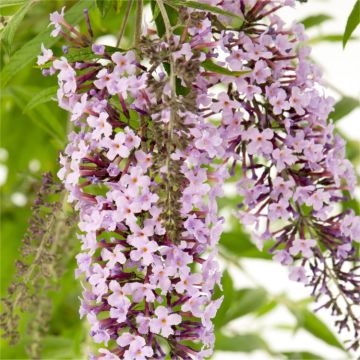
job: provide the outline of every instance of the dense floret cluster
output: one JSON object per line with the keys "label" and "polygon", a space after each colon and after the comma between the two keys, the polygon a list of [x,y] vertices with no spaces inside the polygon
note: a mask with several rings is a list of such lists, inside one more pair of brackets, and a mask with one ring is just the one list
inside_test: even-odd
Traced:
{"label": "dense floret cluster", "polygon": [[217,198],[222,195],[223,182],[240,167],[242,176],[236,185],[243,201],[238,212],[240,221],[251,229],[260,248],[265,240],[273,239],[275,243],[271,250],[275,260],[290,267],[290,278],[312,285],[315,297],[328,296],[327,306],[339,315],[343,314],[332,288],[345,299],[347,309],[338,323],[340,329],[352,326],[357,339],[352,346],[357,347],[359,323],[351,308],[359,302],[359,277],[345,265],[357,261],[354,244],[360,234],[360,220],[351,211],[337,212],[336,204],[344,199],[344,193],[352,193],[355,186],[355,176],[349,161],[345,159],[344,143],[327,120],[334,101],[323,94],[319,69],[308,61],[309,48],[300,44],[306,38],[300,25],[289,27],[274,13],[284,5],[293,5],[293,1],[202,1],[239,15],[244,19],[241,26],[234,27],[227,17],[182,8],[179,16],[184,28],[182,35],[175,35],[167,25],[166,14],[159,4],[167,32],[161,37],[152,33],[142,38],[138,49],[127,51],[93,44],[90,37],[81,34],[64,20],[64,11],[51,14],[54,36],[62,35],[77,46],[88,48],[91,60],[68,61],[66,57],[55,58],[52,51],[43,47],[37,63],[45,66],[44,74],[57,74],[59,83],[58,104],[70,112],[73,129],[69,136],[69,143],[60,159],[62,167],[59,174],[80,217],[79,227],[82,252],[77,256],[78,264],[77,276],[82,276],[84,289],[80,313],[89,320],[94,341],[105,345],[93,359],[142,359],[163,358],[167,352],[174,359],[203,359],[211,354],[214,340],[212,319],[221,303],[221,298],[213,299],[214,286],[220,283],[216,246],[222,231],[222,219],[218,216]]}

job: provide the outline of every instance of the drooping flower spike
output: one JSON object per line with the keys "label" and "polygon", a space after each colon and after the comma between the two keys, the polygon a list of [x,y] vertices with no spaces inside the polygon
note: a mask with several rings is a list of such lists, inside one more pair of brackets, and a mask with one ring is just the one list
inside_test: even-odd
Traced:
{"label": "drooping flower spike", "polygon": [[[275,241],[270,250],[275,260],[290,268],[290,279],[304,283],[312,288],[312,294],[337,317],[336,324],[340,332],[343,328],[354,332],[349,347],[356,351],[359,346],[359,331],[360,279],[358,245],[360,238],[360,219],[352,210],[338,211],[339,205],[354,193],[356,182],[355,174],[351,164],[345,157],[345,144],[339,135],[334,133],[334,125],[328,119],[334,100],[326,96],[322,87],[321,70],[307,59],[311,49],[302,43],[306,38],[302,25],[287,26],[276,13],[283,5],[293,5],[293,1],[242,1],[222,3],[223,9],[237,13],[245,18],[240,31],[213,29],[208,31],[216,44],[207,55],[212,57],[214,62],[233,71],[234,75],[201,76],[198,81],[209,90],[201,98],[208,104],[203,110],[204,117],[215,114],[222,120],[218,131],[228,142],[226,158],[232,161],[232,169],[239,165],[243,173],[237,184],[238,192],[244,199],[237,214],[243,225],[249,228],[260,249],[267,240]],[[212,94],[213,85],[224,84],[223,91],[216,95]],[[234,72],[248,69],[249,73],[239,77]]]}
{"label": "drooping flower spike", "polygon": [[[84,289],[80,312],[90,323],[93,340],[106,346],[92,358],[113,359],[130,359],[163,358],[167,352],[174,358],[188,359],[193,358],[201,359],[211,354],[214,340],[212,319],[223,298],[213,299],[213,290],[216,283],[220,285],[220,275],[216,260],[216,244],[220,238],[222,221],[217,214],[216,197],[221,194],[221,184],[227,173],[225,165],[211,163],[224,154],[221,139],[217,140],[213,151],[208,152],[201,139],[205,133],[216,132],[216,127],[205,122],[197,110],[195,90],[173,99],[172,81],[162,65],[162,61],[173,61],[179,76],[186,71],[180,67],[183,54],[178,53],[178,59],[170,59],[177,44],[166,44],[161,38],[143,45],[144,53],[137,57],[133,51],[108,53],[105,49],[92,46],[94,57],[90,62],[77,62],[71,65],[64,57],[54,60],[49,71],[57,71],[59,83],[58,99],[60,106],[70,111],[75,130],[69,136],[70,142],[60,160],[62,165],[59,175],[70,194],[69,198],[80,212],[79,237],[82,242],[82,252],[77,256],[78,264],[77,276],[84,275]],[[198,68],[200,61],[198,52],[191,55],[187,67]],[[141,65],[142,56],[150,61],[151,67]],[[99,59],[108,59],[107,65],[100,65]],[[161,61],[154,59],[157,53],[162,53]],[[195,78],[188,75],[190,84]]]}
{"label": "drooping flower spike", "polygon": [[[94,341],[103,344],[98,354],[91,357],[102,359],[131,359],[164,358],[166,353],[175,359],[201,359],[211,355],[214,340],[212,320],[222,300],[213,298],[214,286],[221,281],[216,259],[216,245],[221,234],[222,220],[217,214],[216,198],[222,195],[222,185],[228,174],[227,162],[231,170],[240,164],[243,175],[237,187],[244,200],[238,215],[245,225],[252,225],[254,233],[259,232],[259,242],[272,238],[277,241],[272,250],[277,261],[292,266],[290,277],[298,281],[308,282],[313,286],[315,296],[328,295],[330,299],[326,306],[341,311],[328,283],[335,279],[341,295],[347,302],[348,308],[339,324],[340,329],[352,324],[356,333],[352,348],[358,345],[358,321],[352,310],[358,302],[359,279],[354,272],[341,269],[346,262],[357,260],[352,242],[359,232],[359,218],[350,213],[332,214],[330,205],[343,199],[343,190],[353,190],[355,183],[350,163],[344,159],[344,145],[326,121],[333,102],[320,94],[318,70],[306,60],[308,49],[298,45],[305,38],[298,24],[289,29],[274,13],[282,6],[291,5],[292,1],[239,1],[228,2],[211,1],[211,4],[241,15],[245,20],[240,28],[232,29],[228,18],[198,11],[180,10],[180,21],[187,24],[181,36],[173,34],[159,3],[167,32],[161,37],[152,35],[142,38],[137,53],[91,44],[91,38],[80,34],[64,20],[63,13],[52,15],[56,35],[61,34],[75,45],[90,48],[94,54],[92,60],[69,63],[65,56],[55,60],[51,51],[44,48],[38,64],[53,61],[44,74],[57,72],[59,83],[58,104],[70,112],[75,130],[69,136],[69,143],[60,161],[62,165],[59,175],[69,192],[69,198],[80,212],[79,237],[82,242],[82,253],[78,255],[78,276],[84,276],[84,289],[80,313],[89,320]],[[227,69],[223,75],[207,69],[207,61]],[[62,27],[73,34],[67,36]],[[217,93],[216,85],[224,89]]]}

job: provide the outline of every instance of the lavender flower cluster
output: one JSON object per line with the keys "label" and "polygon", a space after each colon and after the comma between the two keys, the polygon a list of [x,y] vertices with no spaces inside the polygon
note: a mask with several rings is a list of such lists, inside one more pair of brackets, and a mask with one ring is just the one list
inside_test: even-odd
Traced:
{"label": "lavender flower cluster", "polygon": [[[221,148],[221,139],[213,151],[207,150],[204,142],[207,134],[216,131],[216,126],[204,122],[201,126],[196,114],[181,108],[176,113],[192,131],[187,134],[186,149],[168,153],[148,136],[151,132],[149,120],[156,122],[158,130],[167,133],[171,125],[171,85],[163,68],[153,66],[149,72],[139,61],[133,51],[108,54],[103,46],[92,45],[94,57],[91,62],[77,62],[71,65],[65,57],[54,58],[52,51],[44,48],[37,64],[53,63],[44,70],[45,74],[57,72],[59,84],[58,99],[59,105],[71,113],[71,121],[75,129],[69,136],[69,143],[60,159],[62,167],[58,174],[69,193],[69,199],[80,213],[79,236],[82,243],[82,252],[77,256],[78,266],[76,276],[84,275],[85,281],[80,316],[86,316],[91,326],[91,335],[96,343],[104,343],[106,347],[99,350],[100,354],[91,358],[112,359],[130,359],[163,358],[166,352],[175,358],[189,359],[193,357],[201,359],[211,354],[214,341],[212,320],[223,298],[213,300],[213,290],[216,283],[220,286],[220,274],[216,260],[216,245],[221,234],[222,220],[218,217],[216,198],[220,193],[226,166],[212,164],[216,156],[221,157],[225,150]],[[181,194],[179,242],[170,237],[162,220],[163,208],[158,206],[170,169],[152,161],[161,158],[178,162],[183,180],[176,192]],[[57,36],[65,26],[74,36],[74,42],[88,46],[88,40],[64,21],[63,12],[50,15]],[[151,92],[147,82],[150,78],[163,88],[159,95]],[[159,103],[162,109],[150,111]],[[106,65],[101,65],[99,59],[105,60]]]}
{"label": "lavender flower cluster", "polygon": [[[228,143],[226,157],[231,160],[233,171],[238,163],[241,167],[242,176],[237,184],[238,192],[243,198],[238,214],[241,223],[250,229],[259,248],[268,240],[276,241],[270,250],[275,261],[290,267],[290,279],[312,286],[312,294],[317,298],[327,298],[322,306],[331,308],[333,313],[339,317],[336,322],[340,331],[345,328],[354,332],[351,348],[355,350],[359,347],[360,324],[355,310],[360,304],[360,282],[358,246],[360,239],[360,217],[355,215],[353,210],[339,211],[339,204],[355,193],[356,178],[352,165],[345,157],[345,143],[339,135],[334,133],[334,125],[327,120],[335,100],[324,95],[320,69],[307,60],[311,49],[302,43],[306,38],[303,26],[299,24],[288,27],[276,12],[285,5],[294,5],[294,1],[237,1],[223,3],[223,9],[239,14],[245,19],[240,31],[227,30],[207,32],[208,40],[214,44],[207,56],[212,58],[214,62],[235,72],[235,76],[222,75],[209,78],[207,85],[207,96],[202,96],[206,103],[202,103],[204,116],[220,115],[221,123],[219,130]],[[211,94],[213,85],[224,84],[226,89],[216,95]],[[250,72],[240,77],[236,75],[237,70]],[[210,28],[209,20],[204,20],[203,28]],[[205,1],[214,5],[218,1]]]}
{"label": "lavender flower cluster", "polygon": [[[59,174],[80,217],[79,227],[82,252],[77,256],[78,268],[76,275],[85,279],[80,314],[88,319],[94,341],[105,345],[93,359],[131,359],[164,358],[167,352],[173,359],[202,359],[211,355],[214,341],[212,320],[222,300],[213,298],[215,284],[220,285],[220,272],[215,258],[223,220],[218,216],[217,197],[221,196],[224,181],[239,165],[243,171],[237,189],[244,198],[238,213],[242,224],[251,227],[260,248],[265,240],[274,239],[274,259],[291,268],[290,279],[312,284],[315,296],[328,295],[332,301],[325,306],[339,309],[329,284],[335,277],[338,289],[348,305],[347,312],[339,327],[347,327],[350,319],[358,338],[359,323],[352,311],[352,306],[359,303],[359,276],[352,271],[342,269],[343,263],[357,261],[353,242],[359,239],[360,219],[350,211],[334,213],[336,203],[344,200],[343,191],[354,192],[355,176],[350,163],[344,157],[344,143],[326,121],[334,100],[323,96],[319,69],[306,60],[310,49],[300,44],[306,38],[300,25],[288,28],[275,13],[279,8],[295,3],[289,0],[273,1],[242,0],[223,2],[211,0],[203,2],[240,15],[245,20],[240,28],[233,28],[227,17],[218,16],[215,22],[210,13],[187,10],[182,14],[187,20],[182,36],[172,34],[166,38],[155,35],[144,37],[139,51],[115,52],[101,45],[92,44],[91,38],[81,34],[64,20],[64,10],[51,14],[51,22],[54,26],[53,36],[62,35],[76,46],[93,49],[92,59],[69,63],[66,57],[55,58],[51,50],[44,47],[37,64],[45,66],[44,75],[57,73],[59,84],[58,105],[70,112],[74,130],[69,134],[69,143],[60,159],[62,167]],[[208,71],[202,65],[206,59],[227,70],[224,74]],[[190,90],[189,95],[178,95],[175,79]],[[172,73],[167,71],[164,63],[171,64]]]}

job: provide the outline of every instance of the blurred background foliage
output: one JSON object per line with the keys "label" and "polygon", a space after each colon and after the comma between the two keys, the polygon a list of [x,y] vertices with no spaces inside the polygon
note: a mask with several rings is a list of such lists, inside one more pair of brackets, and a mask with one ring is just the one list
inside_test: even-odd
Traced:
{"label": "blurred background foliage", "polygon": [[[77,1],[49,0],[0,0],[1,40],[0,74],[1,86],[0,100],[1,130],[0,165],[1,210],[1,296],[5,296],[14,276],[15,264],[31,212],[30,208],[43,172],[51,171],[54,175],[58,169],[57,156],[66,143],[67,115],[51,100],[56,84],[55,78],[42,76],[34,64],[42,42],[48,47],[52,45],[56,55],[61,55],[61,43],[49,36],[48,21],[49,13],[66,6],[68,21],[85,30],[83,8],[88,7],[94,31],[97,37],[119,32],[127,1],[115,0],[81,0]],[[263,252],[258,250],[242,227],[230,217],[230,207],[242,201],[229,191],[227,196],[221,200],[222,213],[228,216],[227,230],[221,238],[220,247],[220,257],[225,270],[222,281],[225,298],[215,320],[216,330],[216,351],[247,353],[260,350],[268,354],[266,358],[293,359],[322,359],[318,354],[305,351],[272,350],[272,345],[265,341],[260,330],[249,332],[246,327],[233,331],[230,325],[244,317],[255,323],[279,307],[285,307],[294,319],[294,326],[283,325],[282,330],[295,334],[301,328],[328,346],[330,355],[335,347],[342,352],[344,359],[350,357],[337,337],[319,317],[310,310],[311,299],[291,300],[288,294],[272,295],[241,266],[244,259],[271,259],[265,248]],[[15,346],[9,346],[5,340],[1,340],[1,359],[28,359],[27,348],[37,342],[42,343],[40,359],[84,359],[91,347],[86,323],[79,320],[78,314],[80,285],[74,278],[74,255],[79,247],[77,237],[73,235],[67,239],[72,249],[60,254],[66,268],[55,289],[46,291],[46,296],[51,300],[52,308],[46,333],[40,340],[29,329],[28,324],[32,323],[37,315],[33,312],[21,314],[20,328],[21,338]],[[342,41],[344,46],[348,40],[354,40],[352,33],[359,21],[359,1],[357,1],[347,23],[345,33],[319,34],[308,40],[314,46],[324,41],[338,42],[340,52]],[[359,100],[341,93],[332,116],[335,122],[341,119],[359,106]],[[315,28],[332,18],[326,14],[314,14],[301,20],[306,28]],[[131,42],[135,13],[133,6],[121,46],[126,48]],[[349,158],[355,165],[359,165],[359,149],[356,141],[348,141],[347,148]],[[247,278],[251,286],[239,288],[234,277],[234,271]],[[359,213],[359,204],[354,200],[344,204]],[[150,9],[150,1],[145,1],[145,6]],[[312,6],[310,1],[299,6]],[[170,15],[176,16],[175,12],[168,8]]]}

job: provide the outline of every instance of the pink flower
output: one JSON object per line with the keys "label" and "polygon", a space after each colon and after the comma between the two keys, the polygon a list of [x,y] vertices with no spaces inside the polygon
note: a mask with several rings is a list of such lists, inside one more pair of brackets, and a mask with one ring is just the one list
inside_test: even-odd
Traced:
{"label": "pink flower", "polygon": [[263,93],[262,92],[261,88],[252,84],[250,84],[245,80],[243,78],[239,78],[235,80],[239,93],[245,94],[245,98],[250,101],[252,101],[254,97],[254,95],[259,94]]}
{"label": "pink flower", "polygon": [[304,115],[305,113],[304,107],[305,109],[308,104],[309,104],[310,100],[309,95],[303,92],[297,87],[296,86],[291,88],[291,95],[289,101],[291,107],[293,107],[298,115]]}
{"label": "pink flower", "polygon": [[243,138],[250,141],[249,145],[247,146],[247,150],[250,155],[259,154],[257,153],[269,154],[272,152],[273,148],[272,142],[270,141],[274,135],[272,129],[266,129],[261,132],[257,128],[252,128],[243,133]]}
{"label": "pink flower", "polygon": [[285,146],[281,148],[282,149],[277,148],[272,152],[272,156],[274,160],[276,160],[277,171],[281,171],[287,167],[292,165],[296,162],[297,158],[297,157],[293,155],[291,150]]}
{"label": "pink flower", "polygon": [[108,138],[104,138],[102,141],[102,146],[108,148],[107,156],[109,160],[114,160],[116,156],[120,156],[122,158],[126,158],[128,157],[130,153],[129,149],[125,146],[124,141],[125,143],[125,135],[123,132],[119,132],[115,135],[114,139]]}
{"label": "pink flower", "polygon": [[114,267],[116,263],[123,264],[127,261],[123,252],[124,247],[120,245],[116,245],[114,249],[111,251],[107,250],[109,249],[104,248],[101,253],[102,259],[107,262],[107,267],[112,268]]}
{"label": "pink flower", "polygon": [[145,360],[151,358],[153,355],[153,349],[149,346],[147,346],[144,338],[140,336],[136,336],[131,342],[128,350],[125,351],[124,356],[124,360]]}
{"label": "pink flower", "polygon": [[313,251],[310,249],[313,247],[317,244],[316,240],[310,239],[295,239],[293,243],[289,250],[290,254],[294,256],[301,252],[302,254],[305,258],[309,258],[313,255]]}
{"label": "pink flower", "polygon": [[290,255],[286,250],[277,250],[275,253],[275,255],[273,257],[274,260],[282,264],[283,265],[289,265],[293,263],[293,259]]}
{"label": "pink flower", "polygon": [[188,43],[185,43],[181,44],[181,49],[175,52],[174,51],[174,56],[176,60],[182,56],[184,56],[186,61],[189,61],[193,55],[191,45]]}
{"label": "pink flower", "polygon": [[126,127],[124,130],[126,136],[125,139],[125,145],[129,148],[127,149],[131,150],[134,148],[138,148],[140,144],[141,140],[129,127]]}
{"label": "pink flower", "polygon": [[226,60],[230,67],[233,71],[241,71],[243,68],[243,61],[242,63],[243,52],[240,50],[233,50],[230,55],[226,58]]}
{"label": "pink flower", "polygon": [[288,209],[289,205],[289,201],[285,199],[281,199],[278,203],[273,203],[269,205],[268,218],[272,221],[276,220],[280,218],[284,220],[286,220],[290,217],[290,213]]}
{"label": "pink flower", "polygon": [[181,322],[182,319],[180,315],[176,314],[169,314],[169,310],[163,306],[158,306],[155,311],[156,318],[150,319],[150,329],[152,333],[160,334],[166,338],[175,333],[173,329],[172,326],[177,325]]}
{"label": "pink flower", "polygon": [[52,13],[50,13],[50,24],[54,26],[55,27],[53,31],[52,31],[50,35],[53,37],[57,37],[61,30],[61,24],[63,24],[65,20],[64,19],[64,13],[65,7],[63,7],[60,13],[56,11]]}
{"label": "pink flower", "polygon": [[212,111],[214,111],[214,113],[217,113],[221,111],[225,114],[230,112],[237,107],[236,102],[231,100],[228,95],[224,92],[223,92],[218,95],[218,101],[213,103],[211,107]]}
{"label": "pink flower", "polygon": [[171,283],[170,276],[174,276],[176,272],[176,268],[174,267],[168,266],[170,267],[165,267],[161,265],[155,265],[153,268],[153,272],[150,278],[152,284],[156,285],[157,287],[161,289],[163,294],[164,294],[170,289],[171,285]]}
{"label": "pink flower", "polygon": [[[119,92],[119,87],[120,79],[119,79],[117,74],[113,73],[109,73],[107,69],[105,68],[99,71],[96,76],[98,80],[94,80],[94,85],[99,89],[101,90],[105,88],[106,88],[109,93],[109,94],[113,95],[118,93]],[[123,95],[124,91],[126,95],[127,82],[126,78],[122,79],[121,78],[121,83],[123,91],[121,91],[123,97],[127,97]]]}
{"label": "pink flower", "polygon": [[130,252],[130,256],[132,260],[137,261],[141,260],[142,264],[146,266],[150,265],[153,261],[153,253],[154,253],[158,250],[158,246],[156,242],[154,241],[149,241],[140,239],[136,239],[131,241],[131,245],[135,247],[137,249]]}
{"label": "pink flower", "polygon": [[295,185],[295,183],[291,177],[287,182],[284,178],[283,178],[279,176],[274,179],[273,184],[273,188],[270,195],[272,199],[277,200],[279,199],[279,196],[281,196],[285,199],[289,199],[293,194],[293,189]]}
{"label": "pink flower", "polygon": [[190,273],[190,269],[189,268],[186,270],[180,271],[180,280],[175,286],[175,288],[177,292],[182,294],[186,291],[189,295],[193,296],[198,293],[199,289],[198,291],[197,285],[200,285],[202,278],[201,274],[192,274]]}
{"label": "pink flower", "polygon": [[257,61],[253,70],[251,73],[251,77],[259,84],[261,84],[267,81],[267,79],[271,74],[271,72],[265,61],[261,60],[260,60],[258,61]]}
{"label": "pink flower", "polygon": [[309,196],[306,200],[306,205],[311,206],[312,206],[315,211],[317,211],[321,210],[325,203],[329,202],[330,198],[330,194],[323,189],[319,189],[314,191],[312,195]]}
{"label": "pink flower", "polygon": [[[120,182],[122,185],[126,187],[131,191],[137,192],[141,186],[142,189],[147,189],[150,183],[150,179],[147,175],[143,175],[143,169],[140,167],[136,166],[131,168],[130,173],[131,174],[126,174],[121,177]],[[128,149],[127,146],[126,149]]]}
{"label": "pink flower", "polygon": [[196,137],[195,145],[197,149],[206,151],[210,157],[215,157],[218,153],[218,149],[222,142],[222,140],[219,135],[216,129],[211,127],[212,128],[205,129],[201,131],[195,128],[191,129],[192,134]]}
{"label": "pink flower", "polygon": [[100,348],[99,351],[100,354],[104,354],[102,356],[100,355],[99,359],[104,360],[120,360],[120,358],[116,355],[108,350],[103,348]]}
{"label": "pink flower", "polygon": [[112,127],[108,121],[107,120],[109,116],[106,112],[101,112],[98,117],[91,115],[87,118],[87,121],[90,126],[94,129],[92,133],[92,135],[95,140],[99,140],[103,137],[105,138],[109,138],[113,132]]}
{"label": "pink flower", "polygon": [[47,49],[45,48],[43,42],[41,45],[42,55],[39,55],[37,58],[37,65],[43,65],[52,59],[53,55],[53,53],[51,49]]}
{"label": "pink flower", "polygon": [[270,104],[273,105],[273,113],[276,115],[281,114],[283,110],[288,110],[290,109],[290,105],[288,101],[286,101],[287,97],[286,93],[283,89],[279,89],[274,96],[270,97],[269,100]]}
{"label": "pink flower", "polygon": [[131,295],[133,296],[133,300],[136,302],[140,302],[145,298],[147,302],[153,302],[155,299],[154,291],[156,288],[154,285],[146,283],[131,283]]}
{"label": "pink flower", "polygon": [[137,150],[135,153],[135,157],[137,161],[137,165],[141,167],[144,172],[152,165],[152,158],[151,154],[148,154],[144,152],[141,150]]}
{"label": "pink flower", "polygon": [[119,307],[120,306],[128,300],[127,296],[131,293],[129,289],[126,285],[122,287],[117,281],[113,280],[111,280],[109,284],[109,288],[112,292],[112,293],[108,298],[108,302],[111,306],[115,307]]}
{"label": "pink flower", "polygon": [[124,55],[119,52],[115,52],[111,57],[111,58],[116,65],[115,70],[118,74],[122,75],[122,74],[126,73],[129,75],[135,74],[136,66],[134,63],[136,58],[135,59],[135,54],[133,51],[129,51]]}
{"label": "pink flower", "polygon": [[290,50],[292,50],[293,46],[291,42],[289,40],[288,35],[282,35],[280,34],[276,36],[275,45],[281,54],[285,56],[288,55]]}
{"label": "pink flower", "polygon": [[308,283],[308,280],[306,276],[306,272],[304,267],[300,266],[294,266],[296,267],[292,267],[289,274],[289,279],[295,281],[305,283],[305,284]]}
{"label": "pink flower", "polygon": [[185,312],[190,311],[193,315],[197,317],[201,317],[202,313],[202,308],[203,306],[206,302],[206,298],[198,293],[197,293],[188,300],[183,304],[181,309]]}
{"label": "pink flower", "polygon": [[129,308],[130,308],[131,304],[130,300],[126,297],[123,297],[117,301],[117,303],[116,307],[111,307],[110,310],[110,317],[116,319],[118,323],[121,323],[126,321]]}
{"label": "pink flower", "polygon": [[58,79],[60,83],[61,88],[63,91],[65,95],[70,95],[70,94],[75,92],[77,88],[76,79],[76,75],[75,71],[70,65],[65,57],[61,57],[61,59],[59,60],[54,60],[53,64],[53,68],[60,71],[58,75]]}

